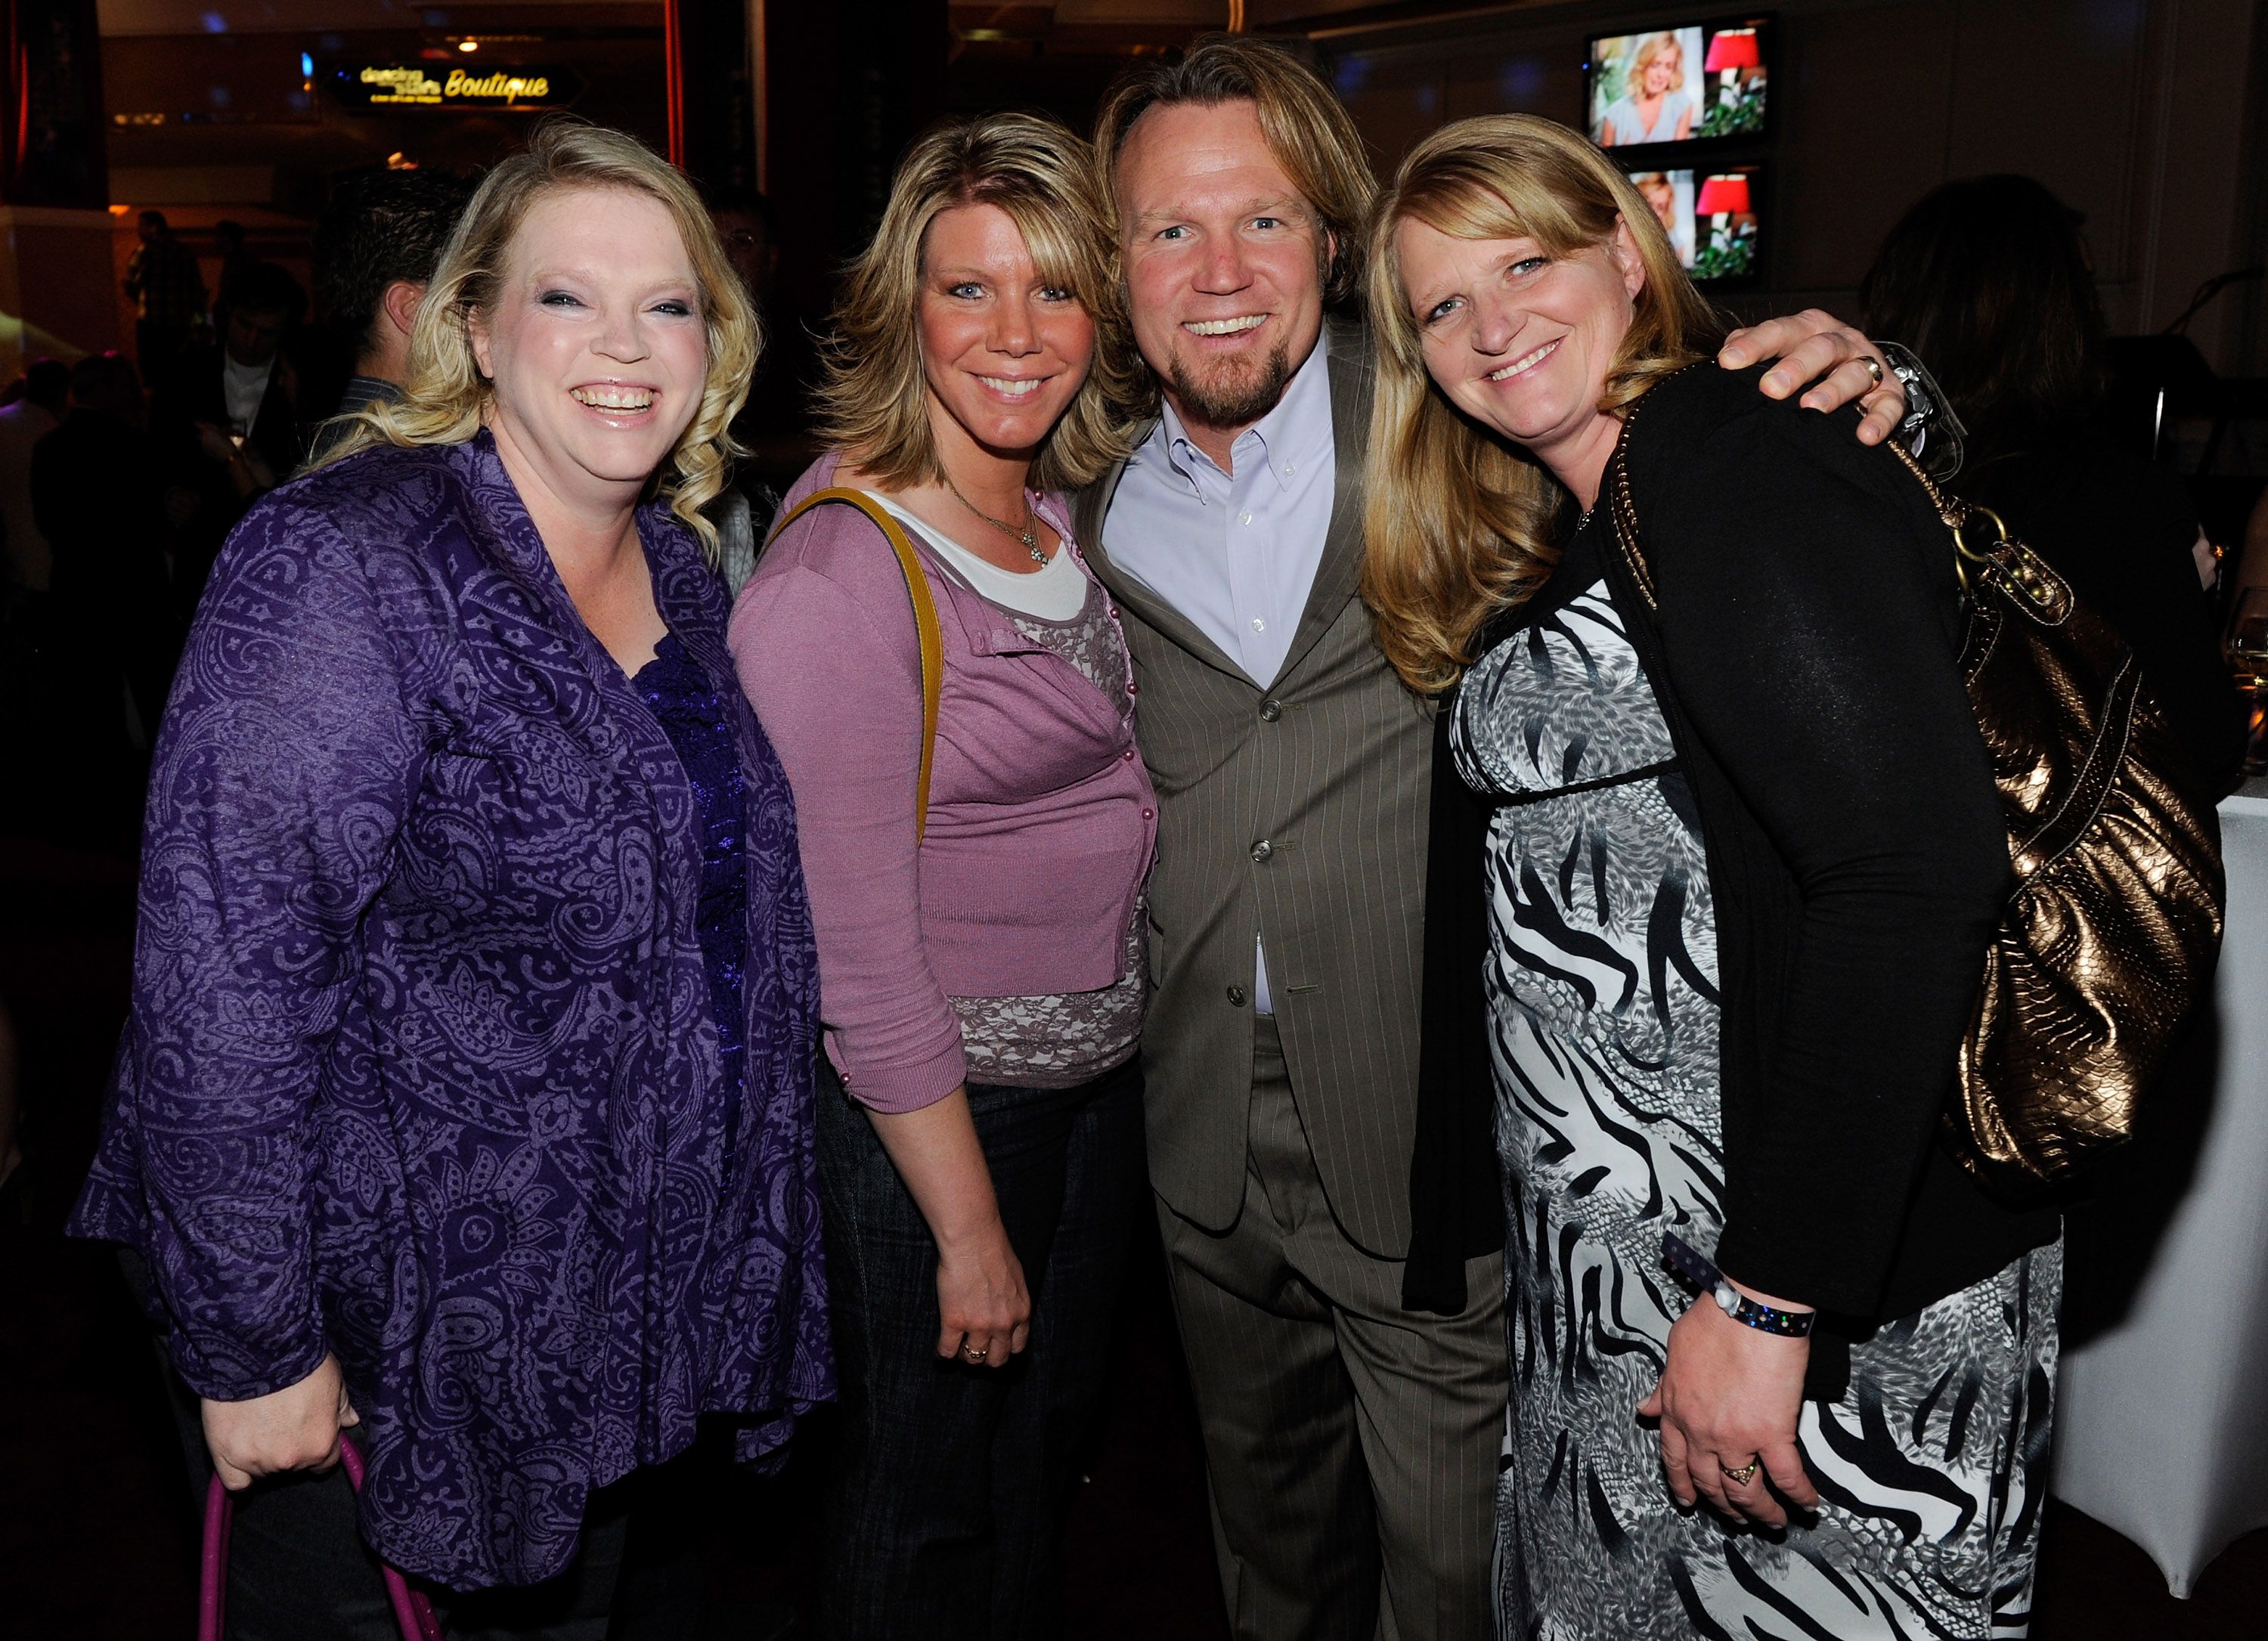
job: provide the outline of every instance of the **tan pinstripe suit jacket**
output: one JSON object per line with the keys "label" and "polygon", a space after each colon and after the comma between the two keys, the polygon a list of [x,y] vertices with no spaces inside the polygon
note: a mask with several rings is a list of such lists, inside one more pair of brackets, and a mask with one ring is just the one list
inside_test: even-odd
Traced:
{"label": "tan pinstripe suit jacket", "polygon": [[1178,1213],[1213,1231],[1233,1225],[1242,1200],[1252,1062],[1251,984],[1256,931],[1264,937],[1272,998],[1302,1121],[1332,1210],[1350,1239],[1375,1257],[1402,1258],[1410,1238],[1409,1175],[1415,1121],[1432,732],[1427,709],[1401,684],[1373,641],[1371,618],[1359,598],[1363,466],[1372,386],[1368,337],[1359,327],[1333,325],[1326,332],[1336,453],[1336,493],[1325,552],[1281,673],[1266,689],[1256,685],[1192,623],[1112,563],[1106,519],[1123,466],[1075,498],[1076,530],[1101,579],[1118,600],[1139,683],[1138,733],[1160,799],[1159,857],[1151,888],[1154,999],[1145,1036],[1149,1166],[1153,1186]]}

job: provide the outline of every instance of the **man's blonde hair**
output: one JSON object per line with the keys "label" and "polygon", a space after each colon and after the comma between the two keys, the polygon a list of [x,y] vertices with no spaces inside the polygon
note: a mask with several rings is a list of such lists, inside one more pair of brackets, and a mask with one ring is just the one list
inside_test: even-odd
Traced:
{"label": "man's blonde hair", "polygon": [[499,296],[514,239],[529,210],[540,198],[560,189],[618,190],[655,200],[671,215],[692,267],[704,320],[706,355],[702,397],[692,418],[654,478],[655,489],[713,556],[718,538],[703,511],[727,485],[730,460],[742,453],[728,430],[745,399],[761,345],[759,324],[699,195],[684,175],[629,135],[567,116],[551,115],[536,124],[526,151],[500,162],[481,182],[446,246],[413,327],[401,399],[357,412],[325,463],[377,445],[413,446],[460,443],[473,437],[485,419],[495,388],[480,370],[470,334],[475,315],[493,307]]}
{"label": "man's blonde hair", "polygon": [[1252,102],[1269,150],[1329,234],[1334,252],[1322,275],[1325,303],[1351,302],[1360,291],[1363,239],[1377,187],[1360,135],[1345,107],[1311,67],[1281,46],[1247,35],[1218,34],[1202,38],[1178,60],[1148,59],[1126,72],[1110,89],[1097,117],[1095,151],[1102,174],[1115,195],[1116,166],[1129,134],[1141,117],[1153,108],[1183,105],[1212,106],[1241,101]]}
{"label": "man's blonde hair", "polygon": [[1644,273],[1631,321],[1606,373],[1601,410],[1621,416],[1665,375],[1714,350],[1722,322],[1692,285],[1656,215],[1606,155],[1571,129],[1535,115],[1509,114],[1465,120],[1440,129],[1409,153],[1384,199],[1372,235],[1367,298],[1379,366],[1368,445],[1365,597],[1375,614],[1381,647],[1409,685],[1431,694],[1456,682],[1489,616],[1533,593],[1557,559],[1551,532],[1567,494],[1543,466],[1458,411],[1427,375],[1419,327],[1402,285],[1395,233],[1405,220],[1467,240],[1529,238],[1557,257],[1611,246],[1618,221],[1627,226]]}
{"label": "man's blonde hair", "polygon": [[931,424],[917,320],[927,232],[941,212],[963,205],[992,204],[1013,220],[1042,278],[1079,301],[1096,327],[1095,361],[1071,404],[1046,438],[1034,464],[1032,483],[1042,489],[1072,489],[1096,480],[1129,445],[1122,407],[1133,396],[1123,293],[1116,274],[1112,238],[1091,147],[1070,129],[1043,114],[1009,113],[946,121],[918,138],[899,166],[880,223],[866,248],[851,262],[821,355],[818,434],[887,489],[913,486],[943,476]]}

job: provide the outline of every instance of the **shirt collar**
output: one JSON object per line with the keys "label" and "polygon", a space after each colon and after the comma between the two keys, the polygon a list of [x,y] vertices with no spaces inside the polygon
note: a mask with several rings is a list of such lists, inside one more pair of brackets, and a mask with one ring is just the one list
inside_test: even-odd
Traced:
{"label": "shirt collar", "polygon": [[[1327,333],[1319,333],[1316,342],[1274,407],[1237,440],[1233,448],[1240,467],[1248,453],[1255,450],[1283,489],[1289,490],[1297,484],[1299,476],[1331,449],[1332,426]],[[1216,464],[1189,438],[1185,425],[1169,400],[1162,401],[1160,422],[1148,441],[1160,446],[1167,465],[1195,490],[1197,463],[1219,470]]]}

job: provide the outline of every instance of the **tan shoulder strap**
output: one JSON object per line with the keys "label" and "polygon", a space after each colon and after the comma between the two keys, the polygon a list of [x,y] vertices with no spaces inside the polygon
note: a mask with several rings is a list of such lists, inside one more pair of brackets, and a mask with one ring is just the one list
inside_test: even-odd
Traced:
{"label": "tan shoulder strap", "polygon": [[917,776],[916,823],[917,842],[924,835],[939,718],[943,668],[941,632],[935,606],[917,551],[897,520],[873,497],[858,489],[838,487],[815,492],[776,520],[766,541],[767,547],[793,521],[818,505],[840,503],[856,507],[880,529],[896,556],[912,606],[918,644],[924,719]]}

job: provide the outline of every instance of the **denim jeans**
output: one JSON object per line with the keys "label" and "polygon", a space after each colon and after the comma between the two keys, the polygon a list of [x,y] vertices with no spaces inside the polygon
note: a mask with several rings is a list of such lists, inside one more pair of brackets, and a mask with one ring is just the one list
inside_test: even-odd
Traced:
{"label": "denim jeans", "polygon": [[1089,1433],[1108,1372],[1110,1336],[1131,1240],[1146,1192],[1138,1061],[1064,1091],[969,1084],[970,1107],[1004,1222],[1035,1304],[1027,1349],[1004,1369],[976,1366],[936,1356],[940,1325],[935,1244],[920,1211],[883,1150],[871,1122],[821,1060],[817,1142],[843,1419],[843,1446],[828,1497],[823,1591],[831,1641],[982,1637],[1022,1641],[1059,1634],[1059,1533],[1080,1443]]}

